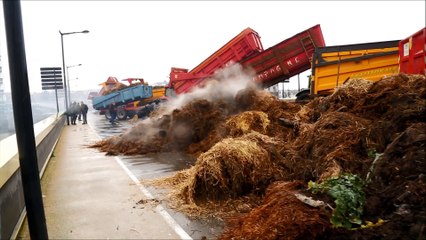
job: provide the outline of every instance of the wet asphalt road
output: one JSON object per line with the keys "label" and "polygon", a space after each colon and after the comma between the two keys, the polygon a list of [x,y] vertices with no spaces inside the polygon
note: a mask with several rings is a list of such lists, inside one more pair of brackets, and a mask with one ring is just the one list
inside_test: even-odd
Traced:
{"label": "wet asphalt road", "polygon": [[[132,156],[118,156],[130,171],[142,182],[147,179],[152,179],[171,175],[180,170],[190,168],[194,163],[194,159],[182,153],[161,153],[157,154],[151,154]],[[183,214],[170,209],[164,204],[162,204],[163,206],[181,227],[194,239],[200,239],[204,236],[210,239],[215,239],[219,236],[223,229],[223,222],[219,222],[214,220],[208,220],[204,221],[189,219]],[[120,121],[116,125],[112,125],[103,115],[101,115],[96,111],[89,110],[88,117],[88,123],[97,133],[102,139],[112,136],[118,135],[128,130],[133,126],[128,120]],[[159,190],[152,187],[147,187],[154,197],[159,193]],[[77,124],[82,124],[78,120]]]}

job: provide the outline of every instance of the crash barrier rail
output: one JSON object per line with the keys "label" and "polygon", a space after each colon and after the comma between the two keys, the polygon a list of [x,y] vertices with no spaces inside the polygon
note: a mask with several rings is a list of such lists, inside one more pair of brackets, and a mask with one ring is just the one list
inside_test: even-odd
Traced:
{"label": "crash barrier rail", "polygon": [[[16,135],[12,135],[0,141],[0,239],[15,239],[26,214],[24,197],[23,192],[23,188],[19,166],[18,145],[17,147]],[[65,117],[61,114],[51,116],[35,124],[34,125],[34,132],[36,143],[38,166],[41,178],[55,147],[65,123]]]}

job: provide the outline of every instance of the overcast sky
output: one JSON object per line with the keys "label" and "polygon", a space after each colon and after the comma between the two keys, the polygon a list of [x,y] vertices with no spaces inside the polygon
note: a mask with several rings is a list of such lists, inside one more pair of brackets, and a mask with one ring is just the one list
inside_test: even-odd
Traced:
{"label": "overcast sky", "polygon": [[[65,58],[67,66],[82,64],[82,66],[69,68],[71,90],[99,89],[98,84],[104,81],[111,75],[121,79],[135,77],[143,78],[150,84],[167,81],[171,66],[192,69],[248,26],[259,33],[264,50],[288,38],[317,24],[321,25],[324,38],[327,46],[403,39],[425,27],[425,1],[309,1],[145,1],[33,1],[25,0],[21,2],[24,28],[25,41],[31,91],[41,91],[40,67],[62,67],[60,32],[71,32],[89,30],[89,34],[77,34],[64,36]],[[5,39],[3,10],[1,5],[1,31],[0,46],[6,85],[5,90],[9,92],[6,44]],[[297,88],[297,80],[292,79],[291,89]],[[307,83],[304,76],[302,84]]]}

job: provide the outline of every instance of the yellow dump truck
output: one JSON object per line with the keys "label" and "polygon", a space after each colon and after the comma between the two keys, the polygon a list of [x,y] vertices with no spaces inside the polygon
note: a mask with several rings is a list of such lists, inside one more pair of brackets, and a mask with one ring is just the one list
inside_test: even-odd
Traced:
{"label": "yellow dump truck", "polygon": [[310,77],[309,89],[303,90],[296,95],[297,99],[300,100],[315,96],[328,95],[334,92],[335,88],[342,85],[346,80],[360,78],[375,81],[379,80],[385,76],[397,74],[399,66],[399,57],[398,46],[399,40],[395,41],[391,41],[346,45],[322,47],[317,48],[314,53],[312,59],[312,74]]}

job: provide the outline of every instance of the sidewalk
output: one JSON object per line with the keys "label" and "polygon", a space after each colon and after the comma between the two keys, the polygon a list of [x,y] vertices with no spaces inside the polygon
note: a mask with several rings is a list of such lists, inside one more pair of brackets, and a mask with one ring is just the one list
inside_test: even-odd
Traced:
{"label": "sidewalk", "polygon": [[[48,234],[50,239],[181,239],[174,229],[159,212],[158,203],[145,195],[119,164],[113,156],[107,156],[96,149],[88,148],[87,145],[99,140],[96,134],[89,125],[66,125],[62,131],[61,136],[41,182]],[[29,239],[28,225],[25,220],[23,227],[17,239]]]}

